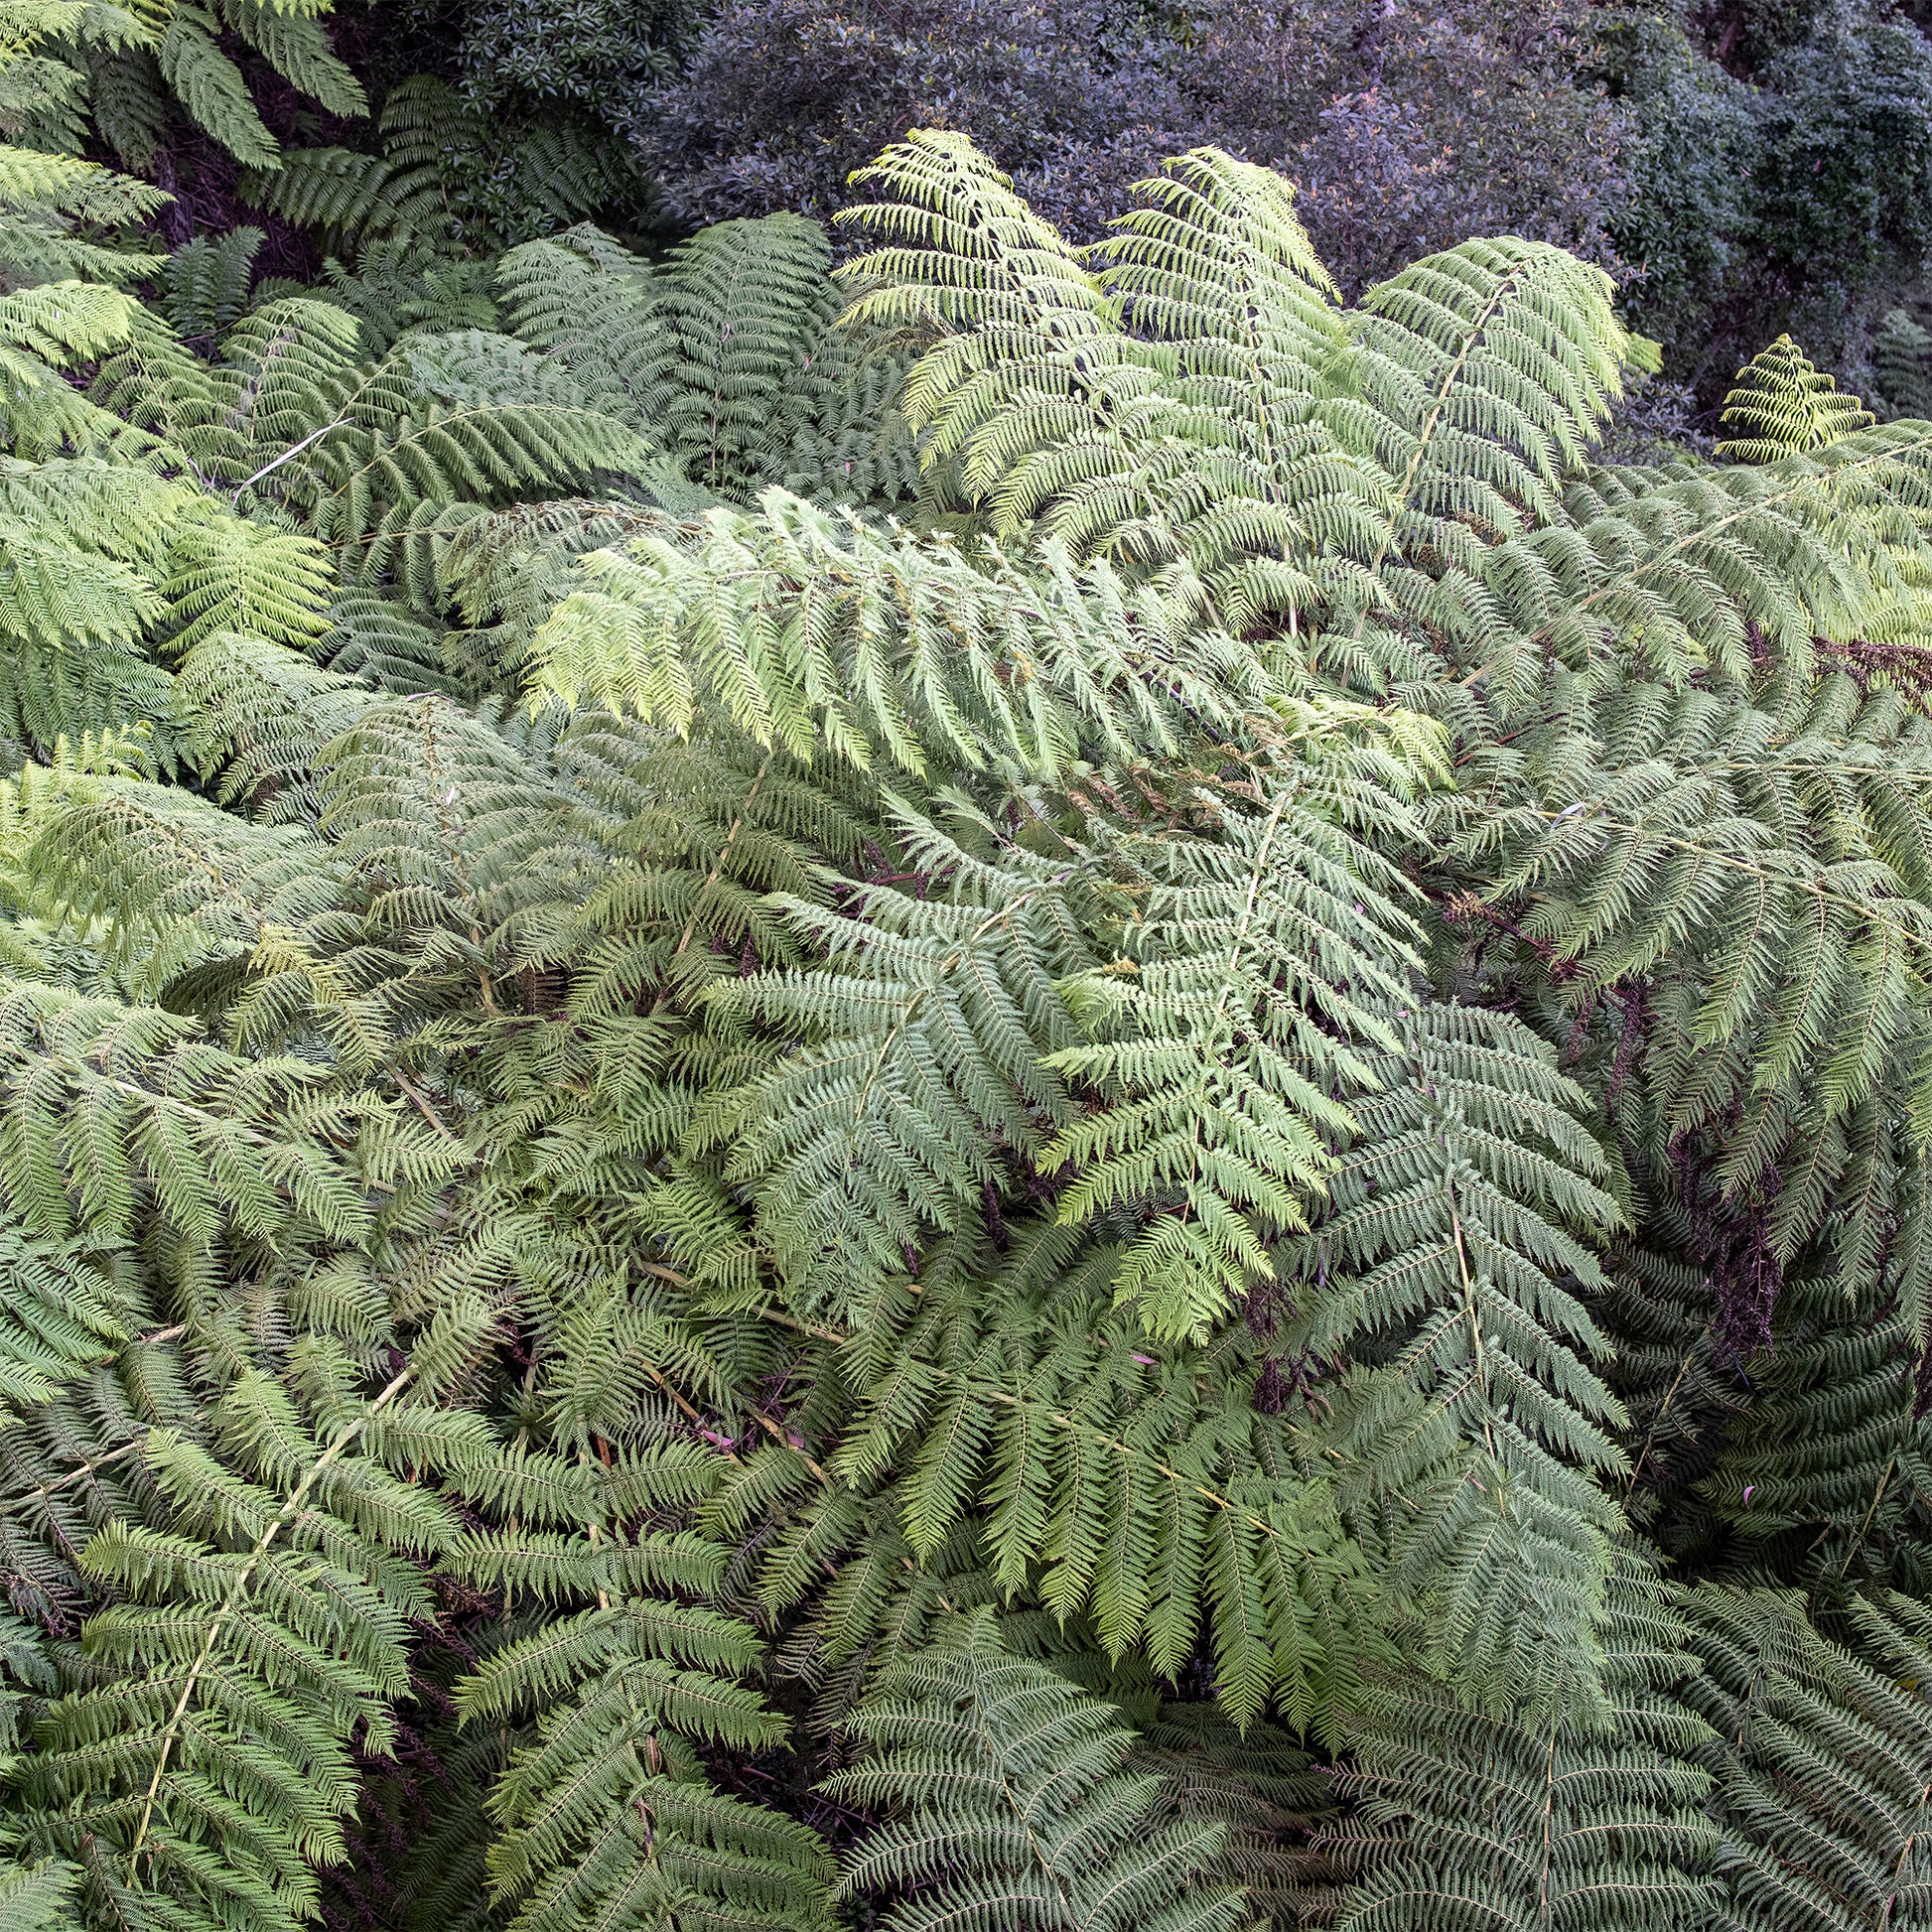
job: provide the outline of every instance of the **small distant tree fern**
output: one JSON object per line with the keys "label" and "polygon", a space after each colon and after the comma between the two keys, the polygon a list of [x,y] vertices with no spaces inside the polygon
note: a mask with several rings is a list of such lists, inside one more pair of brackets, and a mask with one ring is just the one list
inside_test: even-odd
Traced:
{"label": "small distant tree fern", "polygon": [[496,120],[465,95],[429,75],[410,75],[387,92],[374,132],[376,153],[339,146],[304,146],[245,176],[244,186],[252,204],[312,230],[320,242],[354,262],[366,295],[379,295],[382,270],[418,278],[471,256],[489,257],[511,244],[625,199],[626,183],[609,145],[568,119],[528,129]]}
{"label": "small distant tree fern", "polygon": [[831,277],[831,250],[819,224],[795,216],[775,215],[703,229],[655,269],[590,228],[512,249],[496,269],[502,305],[514,333],[571,370],[613,413],[652,429],[690,483],[709,493],[745,500],[769,482],[853,504],[911,494],[916,473],[904,428],[892,405],[906,359],[865,334],[834,327],[843,306]]}
{"label": "small distant tree fern", "polygon": [[1815,368],[1789,336],[1781,336],[1740,370],[1736,384],[1726,396],[1721,420],[1731,432],[1717,444],[1717,454],[1747,462],[1766,462],[1791,453],[1819,448],[1871,423],[1872,418],[1857,398],[1839,393],[1832,377]]}

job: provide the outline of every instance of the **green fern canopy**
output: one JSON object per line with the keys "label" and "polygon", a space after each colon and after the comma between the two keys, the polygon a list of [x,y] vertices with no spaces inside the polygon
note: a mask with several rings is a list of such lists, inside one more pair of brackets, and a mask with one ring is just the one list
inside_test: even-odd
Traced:
{"label": "green fern canopy", "polygon": [[370,148],[268,152],[219,65],[242,42],[321,102],[340,84],[312,17],[177,11],[137,52],[333,256],[313,284],[257,277],[264,228],[114,272],[75,250],[138,206],[80,161],[0,183],[52,266],[0,298],[0,1927],[280,1932],[315,1923],[488,1932],[834,1927],[1883,1928],[1927,1924],[1927,1321],[1932,1303],[1931,423],[1873,423],[1785,342],[1740,375],[1724,462],[1601,462],[1628,372],[1651,361],[1602,272],[1544,242],[1468,239],[1342,303],[1279,175],[1210,148],[1172,161],[1098,244],[1070,244],[960,134],[915,130],[864,172],[841,240],[796,215],[722,223],[653,255],[589,224],[584,154],[556,155],[541,220],[463,199],[494,134],[447,89],[394,89]]}

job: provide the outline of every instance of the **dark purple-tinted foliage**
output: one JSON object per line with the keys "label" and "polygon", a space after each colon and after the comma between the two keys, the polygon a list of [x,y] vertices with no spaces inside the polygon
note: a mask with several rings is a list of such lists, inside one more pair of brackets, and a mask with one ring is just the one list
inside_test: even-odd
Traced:
{"label": "dark purple-tinted foliage", "polygon": [[1472,233],[1510,231],[1602,252],[1602,224],[1621,195],[1622,110],[1573,76],[1588,42],[1588,11],[1568,1],[1295,0],[1266,6],[1207,0],[1158,30],[1144,13],[1103,0],[1046,0],[1017,7],[942,0],[727,0],[701,35],[680,78],[637,95],[625,124],[682,216],[692,222],[794,207],[824,215],[848,199],[847,176],[912,125],[961,129],[1012,174],[1032,204],[1075,238],[1088,239],[1124,206],[1128,188],[1168,156],[1209,141],[1282,168],[1302,184],[1308,221],[1341,281],[1351,288]]}
{"label": "dark purple-tinted foliage", "polygon": [[[807,0],[726,0],[699,41],[681,79],[636,100],[630,126],[640,148],[663,173],[674,205],[693,222],[789,207],[824,215],[847,200],[846,177],[913,125],[963,128],[1006,168],[1024,177],[1043,211],[1076,227],[1114,209],[1121,187],[1180,129],[1173,42],[1138,31],[1104,0],[1047,0],[1015,7],[982,0],[867,0],[832,8]],[[1145,136],[1120,157],[1111,152],[1131,130]]]}
{"label": "dark purple-tinted foliage", "polygon": [[1671,1144],[1676,1180],[1692,1253],[1703,1268],[1714,1301],[1713,1353],[1718,1363],[1744,1367],[1772,1345],[1772,1320],[1783,1280],[1783,1267],[1772,1241],[1771,1222],[1781,1184],[1777,1165],[1768,1166],[1749,1186],[1727,1188],[1708,1167],[1699,1136],[1685,1133]]}

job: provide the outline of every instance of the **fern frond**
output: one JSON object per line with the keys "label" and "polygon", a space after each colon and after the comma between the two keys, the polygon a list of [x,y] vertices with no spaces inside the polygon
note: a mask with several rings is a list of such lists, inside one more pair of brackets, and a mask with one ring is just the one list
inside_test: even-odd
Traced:
{"label": "fern frond", "polygon": [[204,517],[188,514],[177,519],[175,570],[163,589],[175,628],[174,648],[186,652],[216,632],[242,632],[297,648],[311,645],[326,632],[332,585],[327,556],[314,540],[243,518],[221,515]]}
{"label": "fern frond", "polygon": [[917,774],[935,758],[981,768],[1013,761],[1028,773],[1058,773],[1089,745],[1097,758],[1131,759],[1144,749],[1178,750],[1181,715],[1232,722],[1266,683],[1251,648],[1217,630],[1197,630],[1154,588],[1138,589],[1102,563],[1077,570],[1062,552],[1046,551],[1038,573],[995,550],[979,568],[948,543],[875,531],[772,491],[759,520],[713,510],[693,546],[654,536],[585,561],[586,587],[569,596],[534,640],[540,687],[566,697],[590,696],[681,731],[712,707],[756,739],[802,757],[816,740],[863,768],[885,759]]}
{"label": "fern frond", "polygon": [[795,433],[796,401],[806,389],[804,377],[835,311],[829,243],[816,223],[796,215],[772,215],[756,222],[726,222],[706,229],[676,250],[658,276],[657,309],[670,340],[660,408],[667,441],[681,453],[693,482],[723,492],[763,481]]}
{"label": "fern frond", "polygon": [[1044,1170],[1074,1170],[1058,1211],[1068,1224],[1128,1212],[1142,1223],[1115,1286],[1157,1335],[1201,1334],[1275,1273],[1269,1247],[1307,1225],[1311,1203],[1326,1189],[1328,1139],[1349,1131],[1351,1098],[1378,1084],[1364,1053],[1393,1041],[1374,1002],[1402,999],[1414,934],[1396,875],[1334,819],[1337,791],[1389,841],[1403,838],[1403,801],[1327,762],[1316,745],[1306,775],[1291,770],[1266,786],[1256,810],[1222,806],[1216,840],[1155,839],[1123,850],[1131,914],[1121,927],[1122,961],[1072,980],[1065,994],[1094,1044],[1058,1047],[1045,1062],[1104,1102],[1059,1133],[1039,1159]]}
{"label": "fern frond", "polygon": [[[426,73],[407,76],[386,93],[378,123],[379,155],[333,147],[299,148],[243,176],[250,203],[317,233],[334,254],[352,255],[367,242],[404,241],[443,258],[487,253],[565,228],[603,207],[634,197],[635,189],[607,139],[600,141],[573,120],[541,122],[532,127],[499,126],[470,97]],[[347,97],[348,80],[318,68],[313,76]]]}
{"label": "fern frond", "polygon": [[1231,1932],[1243,1919],[1239,1894],[1200,1881],[1219,1854],[1222,1828],[1180,1824],[1150,1830],[1160,1780],[1125,1772],[1131,1738],[1100,1704],[1041,1666],[1007,1656],[990,1615],[963,1621],[920,1656],[893,1666],[850,1722],[853,1733],[873,1748],[867,1760],[830,1780],[833,1795],[899,1814],[868,1835],[845,1864],[842,1893],[906,1893],[885,1922],[896,1932],[970,1922],[1073,1926],[1105,1922],[1117,1913],[1175,1932]]}
{"label": "fern frond", "polygon": [[593,402],[642,431],[658,422],[670,374],[672,344],[660,305],[659,279],[651,267],[617,246],[599,230],[586,224],[549,239],[525,243],[503,255],[494,271],[509,331],[570,371]]}
{"label": "fern frond", "polygon": [[[368,99],[351,70],[339,59],[315,15],[303,9],[256,4],[254,0],[215,0],[220,20],[263,56],[275,71],[333,115],[353,119],[368,113]],[[236,151],[245,166],[254,158]]]}
{"label": "fern frond", "polygon": [[197,236],[168,256],[159,306],[178,335],[186,342],[216,340],[237,323],[249,307],[254,261],[266,237],[261,229],[243,225],[219,237]]}
{"label": "fern frond", "polygon": [[[1825,1231],[1835,1187],[1857,1173],[1868,1205],[1837,1230],[1850,1292],[1864,1292],[1885,1242],[1871,1217],[1906,1212],[1922,1180],[1888,1123],[1918,1115],[1918,983],[1927,955],[1915,884],[1922,866],[1914,835],[1922,750],[1896,702],[1844,713],[1850,686],[1833,683],[1786,720],[1747,706],[1637,685],[1604,710],[1618,748],[1615,778],[1586,776],[1594,756],[1551,747],[1560,792],[1501,812],[1470,844],[1522,853],[1528,867],[1504,861],[1505,888],[1531,945],[1547,945],[1571,995],[1642,979],[1643,1028],[1623,1059],[1641,1082],[1629,1109],[1659,1173],[1668,1173],[1692,1135],[1719,1196],[1742,1196],[1785,1159],[1790,1170],[1766,1228],[1773,1254],[1786,1263]],[[1904,1282],[1915,1301],[1924,1291],[1918,1267]]]}
{"label": "fern frond", "polygon": [[130,988],[153,995],[193,967],[223,956],[246,959],[276,930],[295,929],[336,901],[342,878],[327,851],[303,833],[257,828],[172,787],[126,780],[94,779],[83,797],[52,816],[19,861],[23,878],[66,917],[83,925],[99,917],[111,921],[105,947]]}
{"label": "fern frond", "polygon": [[162,75],[193,119],[246,167],[272,167],[279,161],[280,147],[262,121],[241,72],[216,44],[220,25],[206,8],[186,0],[172,10],[157,53]]}
{"label": "fern frond", "polygon": [[10,1861],[0,1863],[0,1932],[49,1932],[65,1918],[76,1875],[72,1865],[47,1859],[26,1866]]}
{"label": "fern frond", "polygon": [[[776,1266],[803,1288],[835,1258],[848,1298],[863,1298],[935,1228],[951,1228],[997,1179],[999,1157],[1027,1159],[1039,1148],[1041,1129],[1070,1124],[1074,1108],[1048,1056],[1071,1045],[1072,1032],[1055,982],[1092,964],[1081,930],[1082,869],[1078,854],[1056,863],[1008,849],[997,867],[977,860],[934,827],[900,812],[897,829],[908,871],[947,883],[929,896],[885,890],[869,897],[864,920],[844,918],[801,900],[784,908],[826,963],[821,970],[755,977],[739,993],[751,1017],[805,1039],[747,1097],[725,1178],[757,1189],[763,1240]],[[834,1319],[847,1318],[850,1303],[830,1305]]]}
{"label": "fern frond", "polygon": [[1718,1734],[1704,1755],[1718,1783],[1718,1808],[1726,1835],[1719,1863],[1724,1904],[1709,1922],[1738,1932],[1799,1925],[1822,1932],[1906,1922],[1923,1913],[1932,1879],[1925,1844],[1927,1784],[1922,1767],[1932,1759],[1932,1720],[1917,1686],[1927,1635],[1922,1607],[1902,1598],[1854,1606],[1850,1649],[1825,1637],[1808,1619],[1801,1599],[1789,1591],[1705,1588],[1681,1593],[1680,1604],[1704,1672],[1686,1684],[1685,1700]]}
{"label": "fern frond", "polygon": [[1793,1581],[1812,1577],[1823,1593],[1889,1584],[1923,1588],[1919,1518],[1932,1487],[1925,1465],[1932,1438],[1917,1392],[1922,1332],[1912,1313],[1923,1298],[1900,1297],[1903,1306],[1875,1311],[1868,1298],[1851,1302],[1841,1284],[1799,1280],[1783,1286],[1773,1323],[1773,1353],[1745,1411],[1733,1425],[1701,1487],[1705,1499],[1729,1524],[1739,1545],[1734,1568]]}
{"label": "fern frond", "polygon": [[550,1624],[496,1654],[457,1689],[466,1723],[544,1711],[535,1740],[513,1754],[489,1801],[503,1831],[488,1855],[492,1889],[499,1902],[514,1905],[517,1932],[566,1932],[633,1915],[721,1932],[727,1926],[811,1929],[824,1923],[829,1861],[815,1832],[711,1788],[695,1748],[698,1743],[745,1748],[772,1741],[784,1727],[737,1678],[756,1669],[762,1653],[750,1629],[712,1613],[639,1596],[611,1601],[633,1555],[652,1573],[645,1541],[605,1554],[594,1532],[580,1543],[582,1569],[565,1588],[601,1594],[605,1605]]}
{"label": "fern frond", "polygon": [[1731,427],[1731,434],[1717,444],[1718,454],[1744,463],[1767,463],[1790,454],[1815,450],[1869,426],[1873,419],[1857,397],[1838,392],[1833,378],[1817,369],[1789,336],[1784,334],[1744,365],[1725,400],[1720,421]]}
{"label": "fern frond", "polygon": [[934,1244],[916,1284],[890,1284],[853,1334],[811,1325],[838,1354],[820,1357],[840,1388],[823,1473],[789,1445],[762,1448],[706,1502],[702,1520],[713,1535],[773,1540],[760,1565],[759,1596],[769,1613],[821,1595],[799,1641],[800,1665],[837,1683],[875,1648],[887,1659],[917,1647],[962,1587],[989,1601],[1037,1575],[1038,1599],[1057,1620],[1086,1615],[1109,1657],[1144,1651],[1156,1673],[1177,1673],[1208,1626],[1220,1699],[1242,1724],[1278,1700],[1290,1723],[1331,1733],[1367,1666],[1386,1650],[1383,1603],[1336,1514],[1318,1431],[1300,1405],[1255,1406],[1258,1363],[1245,1328],[1225,1329],[1204,1348],[1148,1342],[1137,1319],[1111,1309],[1118,1254],[1037,1216],[1005,1227],[1003,1252],[983,1228]]}
{"label": "fern frond", "polygon": [[1357,1734],[1355,1765],[1342,1782],[1361,1812],[1332,1842],[1342,1859],[1368,1868],[1349,1893],[1338,1923],[1349,1932],[1423,1932],[1423,1928],[1581,1922],[1689,1929],[1718,1923],[1719,1889],[1711,1874],[1722,1841],[1703,1806],[1709,1783],[1694,1761],[1713,1733],[1671,1695],[1694,1662],[1665,1592],[1638,1563],[1626,1560],[1613,1587],[1604,1637],[1603,1679],[1614,1713],[1602,1728],[1553,1717],[1539,1724],[1472,1715],[1447,1687],[1406,1684],[1383,1689]]}
{"label": "fern frond", "polygon": [[[392,1735],[391,1704],[408,1689],[404,1629],[429,1603],[419,1573],[390,1553],[431,1550],[453,1527],[447,1506],[400,1481],[364,1446],[418,1377],[410,1362],[372,1396],[336,1398],[313,1430],[277,1379],[250,1371],[227,1391],[212,1422],[216,1437],[246,1476],[165,1431],[149,1439],[146,1457],[176,1514],[172,1533],[112,1523],[89,1543],[84,1565],[121,1598],[89,1619],[84,1642],[98,1682],[50,1706],[19,1788],[69,1850],[108,1848],[122,1884],[171,1908],[265,1928],[300,1923],[317,1896],[312,1863],[342,1856],[341,1820],[356,1801],[346,1743],[357,1725],[376,1743]],[[487,1306],[470,1308],[424,1339],[424,1363],[474,1348],[495,1319]],[[321,1346],[322,1387],[337,1381]]]}
{"label": "fern frond", "polygon": [[1581,1297],[1604,1286],[1593,1249],[1623,1217],[1601,1186],[1606,1165],[1586,1124],[1586,1095],[1553,1068],[1549,1050],[1520,1025],[1483,1011],[1417,1002],[1389,1020],[1395,1050],[1368,1063],[1371,1080],[1329,1183],[1331,1212],[1297,1245],[1296,1295],[1310,1304],[1303,1343],[1324,1355],[1379,1334],[1394,1360],[1343,1391],[1342,1414],[1352,1476],[1343,1497],[1384,1514],[1388,1570],[1425,1603],[1424,1652],[1473,1700],[1587,1718],[1599,1707],[1595,1633],[1620,1519],[1598,1482],[1627,1466],[1611,1433],[1624,1414],[1591,1363],[1606,1347]]}

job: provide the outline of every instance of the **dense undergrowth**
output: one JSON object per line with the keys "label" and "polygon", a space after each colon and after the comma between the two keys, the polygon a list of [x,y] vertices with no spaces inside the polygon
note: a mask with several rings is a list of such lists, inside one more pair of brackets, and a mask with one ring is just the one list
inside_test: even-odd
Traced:
{"label": "dense undergrowth", "polygon": [[[1676,24],[1438,21],[1346,93],[1368,41],[1304,36],[1310,127],[1223,117],[1211,143],[1094,118],[1078,155],[1010,154],[1028,194],[960,133],[916,128],[861,171],[833,230],[809,213],[923,86],[918,16],[801,18],[783,31],[853,38],[813,120],[780,107],[766,8],[687,18],[502,8],[448,21],[36,0],[8,11],[0,69],[0,1929],[1037,1927],[1932,1928],[1928,1297],[1932,1290],[1932,425],[1916,419],[1908,269],[1860,285],[1900,299],[1864,403],[1769,326],[1841,284],[1782,280],[1742,219],[1723,230],[1769,278],[1724,313],[1763,337],[1700,438],[1643,304],[1723,305],[1626,252],[1669,192],[1524,203],[1538,73],[1595,156],[1654,154],[1636,91],[1577,89],[1619,46],[1758,117],[1830,32],[1881,53],[1910,22],[1721,22],[1722,84]],[[951,40],[947,83],[996,150],[1077,56],[1122,88],[1184,50],[1230,86],[1250,11],[1125,25],[1043,12]],[[1322,158],[1387,102],[1464,117],[1455,181]],[[733,148],[714,96],[737,87],[765,146]],[[1471,107],[1484,61],[1522,84]]]}

